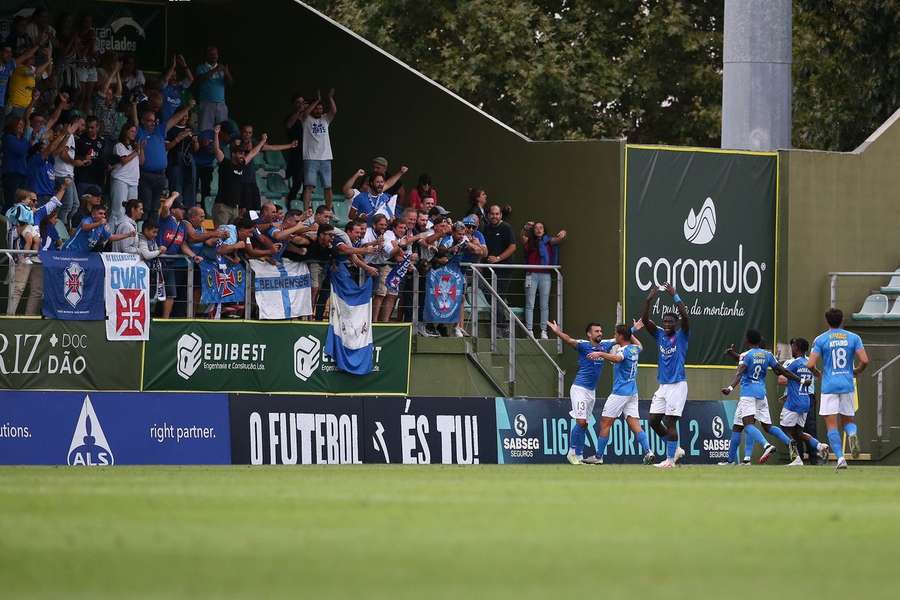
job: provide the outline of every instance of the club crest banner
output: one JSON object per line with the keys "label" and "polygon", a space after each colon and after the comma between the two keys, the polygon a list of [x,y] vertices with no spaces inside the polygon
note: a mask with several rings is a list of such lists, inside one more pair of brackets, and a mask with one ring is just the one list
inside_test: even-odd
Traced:
{"label": "club crest banner", "polygon": [[104,265],[98,253],[55,252],[40,252],[43,271],[43,291],[44,295],[42,313],[46,318],[72,320],[104,320],[103,288],[104,282]]}
{"label": "club crest banner", "polygon": [[449,265],[437,269],[433,269],[428,273],[426,289],[425,311],[424,320],[431,323],[457,323],[462,306],[465,287],[464,277],[458,268]]}
{"label": "club crest banner", "polygon": [[242,303],[245,299],[245,270],[243,264],[234,264],[224,260],[216,262],[205,260],[199,263],[201,279],[201,303],[209,305],[229,303]]}
{"label": "club crest banner", "polygon": [[150,278],[148,266],[136,255],[125,253],[102,253],[102,258],[105,269],[105,301],[107,317],[106,324],[107,339],[111,341],[142,340],[149,340],[150,311],[149,284]]}

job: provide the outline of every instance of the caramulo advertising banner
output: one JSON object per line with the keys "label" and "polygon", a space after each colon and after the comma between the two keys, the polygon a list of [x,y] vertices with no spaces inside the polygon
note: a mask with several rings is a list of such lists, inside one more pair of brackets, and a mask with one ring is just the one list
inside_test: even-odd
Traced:
{"label": "caramulo advertising banner", "polygon": [[[671,282],[685,303],[691,323],[687,365],[734,365],[723,357],[723,349],[733,343],[739,345],[747,328],[756,328],[771,342],[774,333],[776,265],[777,154],[628,146],[626,152],[625,228],[623,238],[623,301],[626,321],[639,316],[650,289]],[[671,295],[661,292],[650,306],[650,318],[660,325],[663,312],[675,310]],[[658,353],[655,345],[647,345],[641,355],[641,364],[654,364]]]}

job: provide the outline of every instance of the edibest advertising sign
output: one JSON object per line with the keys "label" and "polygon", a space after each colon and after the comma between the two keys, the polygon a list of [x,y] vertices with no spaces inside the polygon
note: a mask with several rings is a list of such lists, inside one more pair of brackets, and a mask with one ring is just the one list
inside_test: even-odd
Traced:
{"label": "edibest advertising sign", "polygon": [[[740,342],[749,323],[768,337],[774,335],[776,262],[777,156],[773,153],[677,150],[657,147],[628,146],[626,150],[626,175],[623,292],[625,320],[638,317],[650,289],[668,282],[676,288],[689,312],[691,336],[687,358],[688,365],[732,365],[721,353],[730,344]],[[675,309],[670,295],[661,292],[650,308],[650,317],[659,324],[663,313]],[[655,345],[647,345],[641,356],[641,364],[654,364],[658,355]]]}
{"label": "edibest advertising sign", "polygon": [[0,464],[31,464],[89,466],[100,466],[152,464],[231,464],[228,396],[221,394],[168,394],[81,392],[19,392],[1,391],[0,396]]}

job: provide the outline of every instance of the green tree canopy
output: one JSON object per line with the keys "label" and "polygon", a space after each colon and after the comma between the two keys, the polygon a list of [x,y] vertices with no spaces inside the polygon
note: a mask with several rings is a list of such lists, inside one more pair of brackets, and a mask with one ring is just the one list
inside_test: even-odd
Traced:
{"label": "green tree canopy", "polygon": [[[603,2],[579,2],[571,0],[379,0],[310,0],[312,5],[476,105],[536,140],[627,137],[630,142],[714,146],[720,143],[723,0],[607,0]],[[900,77],[900,0],[794,0],[794,142],[796,146],[846,150],[856,146],[897,108]]]}

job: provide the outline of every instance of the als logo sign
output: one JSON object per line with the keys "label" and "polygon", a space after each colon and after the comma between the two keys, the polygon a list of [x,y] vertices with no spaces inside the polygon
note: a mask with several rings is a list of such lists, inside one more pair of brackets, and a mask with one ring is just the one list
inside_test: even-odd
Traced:
{"label": "als logo sign", "polygon": [[114,465],[114,457],[99,421],[90,400],[89,396],[85,396],[84,402],[74,431],[67,458],[67,464],[74,466],[109,466]]}
{"label": "als logo sign", "polygon": [[716,215],[715,206],[711,198],[707,197],[700,211],[696,216],[692,207],[684,223],[683,228],[684,236],[687,241],[693,244],[702,245],[706,244],[712,240],[716,231]]}

